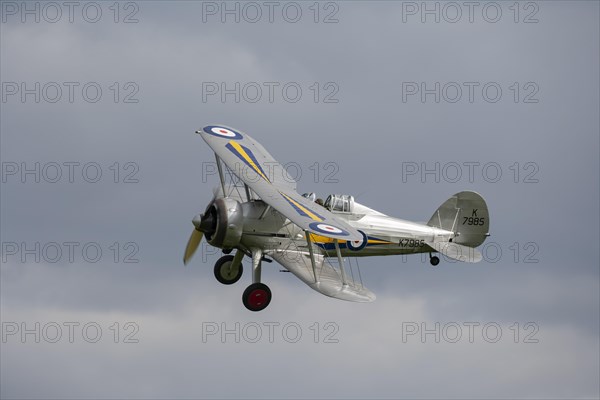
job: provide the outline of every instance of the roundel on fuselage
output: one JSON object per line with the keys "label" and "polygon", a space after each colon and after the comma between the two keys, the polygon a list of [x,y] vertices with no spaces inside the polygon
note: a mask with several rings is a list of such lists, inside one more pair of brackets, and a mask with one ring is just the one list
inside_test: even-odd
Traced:
{"label": "roundel on fuselage", "polygon": [[358,231],[362,236],[362,240],[352,241],[347,241],[347,246],[350,250],[354,251],[358,251],[363,249],[367,245],[368,241],[367,235],[363,232],[363,231],[359,230]]}

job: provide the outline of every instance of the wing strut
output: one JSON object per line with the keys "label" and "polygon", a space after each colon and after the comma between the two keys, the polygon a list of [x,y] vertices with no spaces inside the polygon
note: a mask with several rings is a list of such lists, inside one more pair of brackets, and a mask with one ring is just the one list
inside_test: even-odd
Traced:
{"label": "wing strut", "polygon": [[249,202],[251,201],[251,197],[249,188],[247,184],[245,183],[244,182],[245,194],[246,192],[247,201]]}
{"label": "wing strut", "polygon": [[341,273],[341,275],[343,286],[347,286],[347,284],[344,267],[343,261],[340,250],[338,241],[334,240],[336,252]]}
{"label": "wing strut", "polygon": [[314,257],[314,253],[311,240],[309,231],[305,230],[305,236],[307,241],[311,262],[313,273],[314,275],[315,283],[318,283],[318,280],[316,272],[316,265]]}
{"label": "wing strut", "polygon": [[215,152],[215,157],[219,175],[222,189],[224,197],[225,195],[226,197],[225,182],[221,162],[219,157]]}
{"label": "wing strut", "polygon": [[456,213],[451,230],[453,231],[451,232],[456,232],[455,229],[456,224],[457,220],[458,217],[461,210],[461,208],[457,208],[456,211]]}

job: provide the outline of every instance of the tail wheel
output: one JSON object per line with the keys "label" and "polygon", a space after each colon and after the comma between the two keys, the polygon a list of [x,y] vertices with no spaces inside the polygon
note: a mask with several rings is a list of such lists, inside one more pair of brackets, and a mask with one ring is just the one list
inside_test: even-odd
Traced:
{"label": "tail wheel", "polygon": [[243,271],[243,267],[241,263],[236,267],[233,266],[234,255],[227,255],[220,258],[216,263],[214,269],[214,274],[216,279],[221,283],[226,285],[230,285],[235,283],[241,278]]}
{"label": "tail wheel", "polygon": [[271,300],[272,296],[271,292],[268,286],[262,283],[254,283],[246,288],[242,296],[243,303],[246,308],[251,311],[260,311],[266,308],[269,304]]}

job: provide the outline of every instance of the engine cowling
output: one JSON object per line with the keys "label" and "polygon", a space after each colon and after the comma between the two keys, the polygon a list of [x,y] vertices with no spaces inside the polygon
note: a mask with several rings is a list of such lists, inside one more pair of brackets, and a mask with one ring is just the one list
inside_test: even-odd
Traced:
{"label": "engine cowling", "polygon": [[243,224],[244,220],[242,206],[238,201],[230,198],[218,198],[212,203],[207,212],[213,222],[210,232],[206,232],[206,237],[209,244],[216,247],[227,249],[236,247],[240,242],[243,231]]}

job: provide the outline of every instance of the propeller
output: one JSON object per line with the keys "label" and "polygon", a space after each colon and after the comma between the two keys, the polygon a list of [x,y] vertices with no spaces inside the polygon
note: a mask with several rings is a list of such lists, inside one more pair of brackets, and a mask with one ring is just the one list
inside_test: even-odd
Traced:
{"label": "propeller", "polygon": [[203,214],[196,215],[192,220],[194,227],[187,244],[184,254],[183,261],[184,265],[187,265],[196,251],[205,233],[209,240],[216,230],[217,219],[216,210],[210,207],[212,205],[212,201],[208,207],[206,212]]}
{"label": "propeller", "polygon": [[185,251],[184,255],[183,260],[185,266],[193,256],[197,249],[203,237],[203,233],[195,229],[194,229],[188,241]]}
{"label": "propeller", "polygon": [[189,238],[184,254],[183,261],[184,265],[187,265],[196,251],[205,233],[207,235],[207,239],[210,240],[211,235],[216,231],[217,218],[216,214],[211,207],[216,199],[223,196],[223,189],[219,186],[213,187],[213,197],[206,209],[205,213],[196,215],[191,221],[195,228]]}

